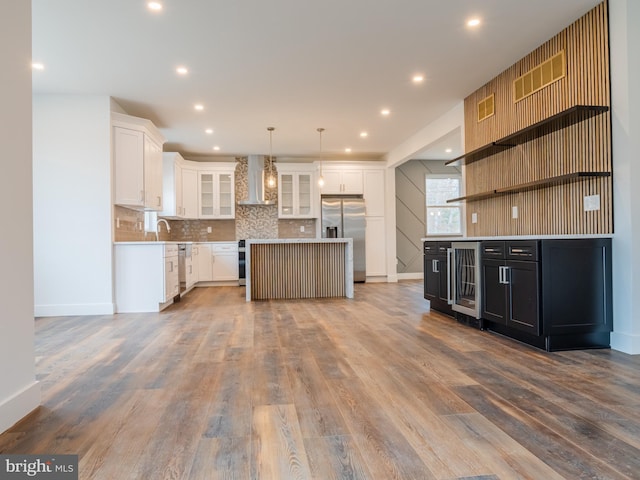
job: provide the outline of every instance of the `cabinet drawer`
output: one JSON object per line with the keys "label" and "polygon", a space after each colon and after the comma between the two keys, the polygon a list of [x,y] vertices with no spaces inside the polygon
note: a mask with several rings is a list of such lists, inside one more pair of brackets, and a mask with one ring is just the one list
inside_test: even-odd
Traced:
{"label": "cabinet drawer", "polygon": [[504,241],[485,241],[481,243],[481,258],[492,259],[492,258],[499,259],[504,259],[506,255],[506,245]]}
{"label": "cabinet drawer", "polygon": [[539,242],[535,240],[529,241],[512,241],[506,242],[506,257],[511,260],[517,260],[538,261],[539,253]]}
{"label": "cabinet drawer", "polygon": [[211,249],[214,254],[217,253],[224,253],[237,252],[238,248],[237,244],[233,243],[228,243],[230,244],[211,244]]}
{"label": "cabinet drawer", "polygon": [[449,248],[450,250],[451,246],[451,242],[438,242],[437,247],[437,252],[441,255],[446,255]]}
{"label": "cabinet drawer", "polygon": [[178,255],[178,248],[177,244],[165,244],[164,249],[164,255],[165,257],[176,256]]}
{"label": "cabinet drawer", "polygon": [[438,243],[436,242],[424,242],[424,244],[423,253],[428,255],[430,254],[434,254],[438,253]]}

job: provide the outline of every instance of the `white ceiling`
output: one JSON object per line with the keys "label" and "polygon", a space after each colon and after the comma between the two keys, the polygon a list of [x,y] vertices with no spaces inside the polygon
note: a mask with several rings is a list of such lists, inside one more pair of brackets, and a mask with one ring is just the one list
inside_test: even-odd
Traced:
{"label": "white ceiling", "polygon": [[[144,0],[33,0],[33,60],[44,63],[45,69],[33,73],[33,93],[111,95],[129,114],[151,119],[167,138],[166,151],[178,151],[190,158],[269,153],[268,125],[276,128],[273,137],[273,155],[287,157],[316,156],[320,147],[316,127],[324,127],[323,146],[324,156],[379,159],[447,111],[479,87],[598,4],[599,0],[331,0],[316,2],[300,0],[161,0],[165,8],[159,13],[150,13]],[[459,136],[452,135],[416,154],[416,158],[449,158],[460,153]],[[419,71],[427,78],[422,85],[413,85],[410,78]],[[475,16],[483,22],[475,29],[466,28],[465,21]],[[190,73],[182,78],[174,72],[179,64],[188,67]],[[443,153],[446,144],[458,142],[451,154]],[[386,119],[379,114],[383,107],[392,110]],[[206,108],[197,113],[192,106],[200,102]],[[204,133],[207,126],[216,130],[212,136]],[[359,137],[361,130],[370,133],[366,140]],[[349,156],[343,152],[346,146],[354,150]]]}

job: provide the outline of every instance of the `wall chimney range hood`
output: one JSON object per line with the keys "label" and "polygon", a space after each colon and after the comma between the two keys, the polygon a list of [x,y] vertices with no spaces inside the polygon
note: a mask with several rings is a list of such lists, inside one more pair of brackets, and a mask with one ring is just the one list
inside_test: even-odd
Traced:
{"label": "wall chimney range hood", "polygon": [[248,197],[245,199],[238,202],[239,205],[274,205],[276,202],[265,200],[265,195],[264,188],[265,184],[264,173],[264,167],[265,157],[262,155],[249,155],[247,158],[248,168],[247,175]]}

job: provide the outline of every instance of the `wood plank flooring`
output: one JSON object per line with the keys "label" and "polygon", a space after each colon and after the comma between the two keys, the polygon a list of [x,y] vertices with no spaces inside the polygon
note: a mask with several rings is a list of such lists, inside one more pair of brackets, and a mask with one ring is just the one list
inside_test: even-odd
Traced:
{"label": "wood plank flooring", "polygon": [[278,479],[577,479],[640,479],[640,358],[609,350],[546,353],[505,338],[465,326],[448,317],[427,310],[420,281],[394,284],[357,284],[355,299],[294,300],[245,303],[243,287],[200,287],[162,313],[36,319],[36,370],[44,392],[42,407],[0,436],[0,453],[79,454],[81,479]]}

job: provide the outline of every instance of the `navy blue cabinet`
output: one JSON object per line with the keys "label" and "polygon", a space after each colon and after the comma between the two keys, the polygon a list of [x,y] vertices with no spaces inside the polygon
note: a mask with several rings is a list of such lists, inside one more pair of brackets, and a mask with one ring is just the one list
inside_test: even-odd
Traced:
{"label": "navy blue cabinet", "polygon": [[449,302],[450,291],[448,267],[448,251],[451,247],[451,242],[434,242],[424,242],[423,250],[424,258],[424,298],[430,301],[430,305],[432,309],[439,311],[448,315],[453,315],[453,311]]}
{"label": "navy blue cabinet", "polygon": [[613,327],[611,295],[611,239],[570,239],[486,241],[481,243],[482,295],[482,315],[486,328],[549,351],[582,348],[605,348],[610,346],[610,333]]}

